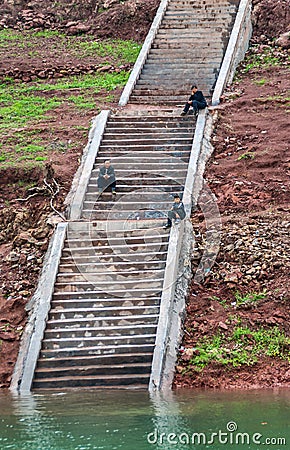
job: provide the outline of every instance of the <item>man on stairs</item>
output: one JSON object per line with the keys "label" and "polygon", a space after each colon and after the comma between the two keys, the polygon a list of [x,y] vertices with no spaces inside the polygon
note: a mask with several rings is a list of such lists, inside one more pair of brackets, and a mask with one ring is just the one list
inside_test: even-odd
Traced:
{"label": "man on stairs", "polygon": [[106,160],[104,163],[100,168],[97,182],[98,186],[98,192],[100,196],[104,192],[109,186],[113,195],[116,195],[116,183],[115,172],[110,160]]}
{"label": "man on stairs", "polygon": [[188,112],[191,106],[193,107],[195,117],[199,116],[198,115],[198,110],[206,108],[207,104],[206,100],[202,92],[203,91],[198,90],[197,86],[193,85],[191,88],[191,95],[182,112],[181,111],[181,115],[186,115]]}
{"label": "man on stairs", "polygon": [[164,229],[171,228],[173,219],[177,225],[180,221],[184,219],[186,215],[185,209],[183,204],[178,194],[174,194],[174,203],[170,211],[168,211],[168,215],[167,224],[163,227]]}

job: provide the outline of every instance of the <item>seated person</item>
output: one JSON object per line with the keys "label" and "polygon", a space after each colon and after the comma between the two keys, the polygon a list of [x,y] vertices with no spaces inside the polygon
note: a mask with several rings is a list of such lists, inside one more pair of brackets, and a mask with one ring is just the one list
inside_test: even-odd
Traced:
{"label": "seated person", "polygon": [[113,195],[116,195],[116,183],[115,172],[113,167],[111,164],[110,160],[106,160],[103,165],[100,168],[97,182],[98,186],[98,191],[100,195],[101,195],[109,186]]}
{"label": "seated person", "polygon": [[168,215],[167,224],[163,227],[164,229],[171,228],[172,224],[172,220],[175,220],[175,224],[179,223],[179,222],[185,218],[186,214],[183,203],[182,202],[179,196],[180,195],[175,194],[174,197],[174,203],[171,209],[168,213]]}
{"label": "seated person", "polygon": [[181,111],[181,115],[186,115],[188,112],[191,106],[193,107],[194,113],[197,118],[198,112],[201,108],[202,109],[206,108],[207,104],[206,100],[201,90],[200,92],[195,84],[191,88],[192,93],[182,112]]}

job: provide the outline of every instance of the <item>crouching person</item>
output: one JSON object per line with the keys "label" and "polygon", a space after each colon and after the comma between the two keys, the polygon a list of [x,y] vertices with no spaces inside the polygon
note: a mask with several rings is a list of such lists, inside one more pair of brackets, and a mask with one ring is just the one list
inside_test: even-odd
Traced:
{"label": "crouching person", "polygon": [[108,187],[110,187],[112,194],[115,195],[116,193],[116,183],[115,172],[110,160],[105,160],[104,165],[100,167],[97,183],[98,185],[98,192],[100,196]]}
{"label": "crouching person", "polygon": [[168,211],[168,215],[167,224],[162,228],[166,229],[171,228],[173,220],[175,224],[181,223],[179,222],[184,219],[186,215],[186,214],[183,203],[180,198],[179,195],[175,194],[174,197],[174,203],[170,211]]}

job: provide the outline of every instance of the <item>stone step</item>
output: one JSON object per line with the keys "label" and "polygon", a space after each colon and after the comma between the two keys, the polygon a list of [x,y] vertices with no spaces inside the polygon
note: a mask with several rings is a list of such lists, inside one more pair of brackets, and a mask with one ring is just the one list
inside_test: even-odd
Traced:
{"label": "stone step", "polygon": [[165,258],[165,256],[167,253],[167,249],[153,252],[143,252],[136,255],[132,258],[133,255],[128,254],[119,255],[114,258],[113,259],[113,255],[106,255],[100,256],[85,254],[82,256],[77,255],[71,256],[71,255],[61,258],[61,264],[69,264],[73,263],[78,265],[83,263],[98,264],[102,264],[105,268],[105,264],[119,264],[123,262],[127,264],[132,263],[141,262],[144,264],[153,260]]}
{"label": "stone step", "polygon": [[154,344],[156,336],[154,332],[154,334],[139,335],[115,336],[103,336],[96,338],[87,338],[83,337],[79,339],[75,338],[63,338],[56,341],[53,339],[44,339],[42,345],[43,349],[53,349],[55,350],[79,347],[84,347],[88,348],[96,346],[118,345],[127,345],[133,342],[135,345],[142,344]]}
{"label": "stone step", "polygon": [[64,377],[78,378],[82,376],[99,376],[103,375],[105,377],[115,375],[128,375],[132,373],[133,375],[140,374],[150,374],[151,363],[145,362],[140,362],[142,363],[112,364],[111,366],[103,365],[89,365],[85,367],[82,366],[78,367],[60,367],[51,369],[47,368],[36,368],[35,374],[37,381],[41,381],[44,379],[48,379],[57,377],[57,379]]}
{"label": "stone step", "polygon": [[97,289],[101,290],[102,289],[108,292],[120,291],[124,290],[124,294],[128,290],[135,292],[138,292],[138,290],[144,288],[144,290],[148,289],[152,290],[155,289],[158,293],[162,288],[163,282],[163,278],[159,279],[158,278],[154,279],[147,279],[149,280],[143,279],[125,280],[117,281],[111,280],[101,281],[97,279],[95,282],[91,281],[81,282],[55,282],[55,293],[64,291],[67,292],[75,292],[90,291]]}
{"label": "stone step", "polygon": [[122,142],[125,138],[129,142],[137,140],[145,141],[149,139],[160,140],[174,139],[179,140],[179,139],[183,140],[185,138],[192,138],[192,130],[185,132],[181,130],[176,130],[174,129],[170,131],[162,130],[164,131],[152,132],[146,131],[132,133],[132,131],[129,133],[122,133],[124,132],[119,133],[110,131],[106,131],[103,136],[103,141],[120,141]]}
{"label": "stone step", "polygon": [[[99,205],[104,204],[111,209],[118,201],[118,206],[125,204],[133,204],[145,206],[151,204],[150,201],[155,204],[156,202],[169,203],[170,208],[174,199],[173,194],[168,193],[163,191],[162,189],[157,188],[155,193],[152,189],[147,193],[142,190],[144,189],[139,189],[135,192],[136,191],[127,192],[127,193],[120,191],[119,186],[118,186],[118,190],[115,201],[110,194],[105,193],[100,197],[97,189],[93,192],[89,192],[86,194],[85,201],[89,203],[95,203],[97,200]],[[140,202],[138,204],[138,197],[140,198]]]}
{"label": "stone step", "polygon": [[[188,144],[172,143],[170,144],[166,143],[139,145],[126,145],[128,146],[119,145],[113,144],[115,145],[102,144],[99,150],[99,155],[102,156],[104,154],[117,152],[119,154],[123,153],[124,154],[128,153],[132,155],[135,152],[137,158],[138,155],[143,156],[148,154],[148,152],[160,154],[158,153],[163,152],[170,155],[175,152],[186,152],[190,151],[192,146],[192,142]],[[195,127],[195,122],[192,116],[189,116],[189,121],[190,119]],[[183,105],[184,103],[184,97],[183,99]]]}
{"label": "stone step", "polygon": [[151,352],[153,352],[155,344],[151,343],[143,343],[139,345],[133,344],[125,344],[100,346],[82,347],[67,348],[53,349],[42,349],[41,354],[41,358],[51,358],[55,357],[60,358],[69,357],[73,358],[76,356],[80,357],[85,356],[101,355],[108,356],[112,356],[116,354],[120,355],[130,353],[141,354]]}
{"label": "stone step", "polygon": [[153,271],[138,271],[132,272],[120,271],[115,273],[113,272],[102,272],[104,273],[96,272],[84,272],[81,274],[70,274],[72,273],[64,274],[57,274],[57,283],[67,283],[71,284],[75,282],[85,282],[98,284],[100,282],[105,282],[103,281],[112,282],[133,281],[138,280],[142,277],[142,279],[148,281],[150,280],[155,281],[156,278],[160,278],[164,276],[164,270],[155,270]]}
{"label": "stone step", "polygon": [[[117,179],[118,185],[121,181],[128,185],[141,186],[156,185],[161,187],[164,185],[168,186],[172,184],[182,184],[185,180],[185,174],[175,174],[173,170],[170,174],[165,172],[159,176],[154,176],[154,172],[150,175],[145,173],[140,177],[141,173],[139,176],[135,176],[127,177],[123,176],[121,180]],[[97,182],[98,178],[96,177],[91,177],[89,184],[91,186],[97,186]]]}
{"label": "stone step", "polygon": [[164,268],[165,261],[160,260],[158,261],[148,261],[150,262],[137,261],[133,263],[130,263],[126,261],[122,261],[115,265],[109,262],[103,263],[91,263],[91,262],[75,264],[63,264],[61,261],[59,268],[59,273],[75,273],[79,272],[84,273],[88,273],[92,272],[96,273],[100,272],[101,274],[105,270],[109,271],[114,270],[129,270],[136,269],[134,270],[144,271],[152,269],[153,270],[159,270]]}
{"label": "stone step", "polygon": [[124,197],[123,195],[120,200],[116,203],[112,202],[98,202],[97,199],[91,201],[85,200],[83,204],[83,210],[103,211],[114,211],[115,213],[120,212],[133,212],[145,210],[154,212],[155,211],[161,211],[165,213],[172,208],[172,199],[170,200],[157,201],[150,203],[143,201],[137,202],[139,201],[122,201]]}
{"label": "stone step", "polygon": [[[57,342],[58,339],[68,338],[72,339],[77,338],[81,339],[82,337],[88,338],[90,337],[99,339],[104,336],[117,336],[130,335],[135,336],[137,335],[156,334],[157,324],[157,320],[155,324],[143,324],[145,323],[137,324],[133,323],[125,325],[120,324],[119,326],[90,327],[78,328],[57,328],[51,329],[47,327],[44,337],[44,339],[53,339]],[[121,322],[127,324],[126,320]]]}
{"label": "stone step", "polygon": [[[73,292],[69,291],[53,292],[53,300],[69,299],[73,299],[102,298],[110,298],[115,295],[118,298],[123,298],[129,301],[131,298],[140,297],[140,299],[145,298],[152,296],[156,296],[158,293],[155,288],[147,288],[145,289],[135,289],[132,291],[124,291],[123,289],[119,290],[113,289],[106,289],[106,291],[99,290],[87,291],[75,291]],[[166,252],[164,252],[164,256],[166,256]]]}
{"label": "stone step", "polygon": [[165,129],[169,132],[173,130],[188,131],[192,131],[192,124],[187,121],[186,122],[182,121],[177,121],[172,123],[167,121],[163,123],[157,122],[145,122],[141,123],[135,122],[131,122],[129,117],[127,122],[118,121],[116,120],[108,123],[106,129],[109,130],[118,130],[129,134],[132,130],[137,131],[143,131],[150,130],[150,132],[157,132],[161,131]]}
{"label": "stone step", "polygon": [[85,327],[89,328],[100,327],[114,327],[126,323],[132,326],[141,325],[156,325],[158,321],[158,310],[156,307],[156,314],[147,314],[120,316],[107,316],[99,317],[85,318],[57,319],[49,319],[47,325],[48,329],[66,328],[67,330],[73,329],[78,327],[81,328]]}
{"label": "stone step", "polygon": [[[162,234],[159,230],[151,230],[142,232],[142,230],[123,231],[121,235],[115,236],[114,232],[111,233],[92,229],[92,233],[82,233],[82,235],[73,237],[74,236],[68,236],[65,240],[64,247],[75,248],[86,247],[92,243],[92,240],[97,240],[96,246],[106,246],[110,245],[116,246],[123,245],[133,245],[141,243],[145,243],[144,238],[148,243],[150,239],[151,243],[163,241],[161,242],[167,242],[170,235],[167,230],[162,230]],[[152,196],[156,196],[163,195],[158,192],[152,192]],[[139,194],[143,196],[143,192]],[[133,192],[132,195],[136,195]],[[168,194],[166,193],[166,194],[168,198]]]}
{"label": "stone step", "polygon": [[[97,222],[93,223],[89,222],[69,222],[66,240],[77,240],[80,238],[89,239],[94,238],[103,240],[112,239],[121,239],[125,237],[140,238],[146,237],[146,235],[151,236],[161,235],[165,237],[169,235],[168,231],[160,229],[160,221],[154,221],[146,227],[147,223],[140,221],[138,223],[134,223],[132,228],[127,228],[125,223],[107,223]],[[99,224],[101,228],[97,228]],[[104,224],[105,228],[102,228]]]}
{"label": "stone step", "polygon": [[151,363],[153,355],[154,354],[149,352],[143,353],[126,353],[107,355],[83,356],[65,357],[45,358],[39,357],[37,364],[37,370],[40,369],[59,367],[69,367],[75,366],[79,367],[93,365],[100,365],[105,366],[126,364],[141,363]]}
{"label": "stone step", "polygon": [[67,389],[83,387],[89,387],[93,389],[100,387],[103,389],[105,386],[124,389],[127,386],[132,386],[139,389],[144,384],[144,388],[148,385],[150,377],[150,373],[147,374],[111,375],[104,377],[102,375],[94,376],[65,377],[61,377],[37,379],[33,381],[32,389],[47,389],[51,390],[51,388],[58,390],[61,389]]}
{"label": "stone step", "polygon": [[[190,152],[183,152],[178,154],[178,156],[172,156],[164,153],[161,157],[160,153],[159,156],[160,157],[152,155],[150,163],[148,162],[148,158],[140,156],[139,157],[135,154],[126,156],[123,154],[120,156],[112,156],[111,162],[117,172],[119,167],[122,168],[126,167],[132,169],[138,168],[139,169],[145,166],[148,169],[153,167],[157,164],[161,164],[167,167],[174,168],[176,164],[180,164],[180,162],[184,160],[187,162],[190,156]],[[97,161],[94,165],[93,170],[99,170],[100,165],[104,163],[107,158],[98,156]]]}
{"label": "stone step", "polygon": [[159,306],[160,302],[160,296],[158,297],[154,297],[139,299],[141,298],[132,298],[129,300],[122,298],[118,298],[114,297],[109,299],[85,299],[81,300],[77,299],[59,300],[52,300],[51,305],[53,309],[60,308],[70,308],[68,309],[77,308],[90,308],[94,307],[101,308],[115,307],[119,305],[126,306],[130,305],[135,306],[142,306],[146,307],[151,306]]}
{"label": "stone step", "polygon": [[206,48],[202,48],[195,46],[197,45],[192,45],[185,49],[183,48],[167,48],[163,49],[151,47],[148,58],[154,59],[162,59],[171,60],[173,64],[177,59],[184,57],[186,49],[186,57],[188,58],[192,57],[196,62],[196,66],[198,66],[200,60],[203,60],[207,58],[211,60],[210,65],[213,61],[213,58],[221,62],[221,55],[225,54],[223,48],[214,48],[210,47],[205,49]]}
{"label": "stone step", "polygon": [[151,252],[155,250],[158,247],[159,250],[166,250],[168,245],[168,240],[162,241],[143,243],[139,243],[136,249],[131,248],[131,247],[124,244],[120,245],[108,246],[110,245],[104,246],[99,245],[94,246],[92,241],[91,245],[87,246],[64,248],[62,253],[63,257],[71,255],[73,257],[78,257],[82,255],[97,256],[101,258],[106,257],[111,257],[114,251],[114,255],[118,257],[127,255],[130,256],[130,252],[134,252],[134,255],[148,253],[151,248]]}

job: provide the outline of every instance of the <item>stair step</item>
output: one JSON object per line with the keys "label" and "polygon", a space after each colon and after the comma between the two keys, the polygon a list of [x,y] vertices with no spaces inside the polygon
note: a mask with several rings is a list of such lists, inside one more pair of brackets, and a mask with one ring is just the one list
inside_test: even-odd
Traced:
{"label": "stair step", "polygon": [[101,375],[92,376],[66,377],[61,377],[47,378],[37,379],[33,381],[33,389],[53,388],[56,389],[68,388],[81,387],[86,387],[95,388],[98,386],[112,386],[117,387],[135,385],[138,387],[140,383],[148,385],[150,377],[150,373],[146,374],[134,374],[126,375],[122,374],[114,375],[107,375],[105,378]]}
{"label": "stair step", "polygon": [[144,343],[150,343],[154,344],[156,336],[154,332],[154,334],[137,335],[109,336],[103,336],[92,338],[88,338],[84,337],[80,338],[62,338],[57,340],[53,339],[44,339],[42,345],[44,349],[52,349],[56,350],[63,349],[78,347],[86,347],[88,348],[96,346],[100,347],[110,345],[124,345],[132,343],[136,345]]}
{"label": "stair step", "polygon": [[[78,300],[74,299],[62,300],[52,300],[51,304],[54,309],[60,306],[64,308],[69,308],[74,306],[76,308],[89,308],[95,305],[98,307],[103,307],[105,308],[113,306],[117,306],[118,304],[122,304],[126,302],[128,303],[128,300],[117,298],[113,298],[109,299],[90,299]],[[160,302],[160,297],[151,298],[144,298],[142,301],[140,298],[134,299],[130,298],[129,302],[133,305],[140,306],[144,306],[148,307],[149,306],[154,305],[158,306]]]}
{"label": "stair step", "polygon": [[111,364],[142,363],[151,363],[153,355],[152,351],[144,353],[126,353],[107,355],[81,356],[66,357],[46,358],[42,358],[42,356],[38,359],[37,368],[39,369],[59,367],[83,366],[90,365],[97,365],[110,366]]}
{"label": "stair step", "polygon": [[102,374],[104,378],[110,377],[114,375],[129,375],[146,374],[146,375],[150,374],[151,363],[136,363],[132,364],[128,363],[129,364],[107,365],[92,365],[76,367],[65,367],[51,368],[37,368],[35,372],[35,378],[38,382],[44,379],[56,378],[59,379],[64,377],[68,377],[77,378],[85,376],[102,376]]}

